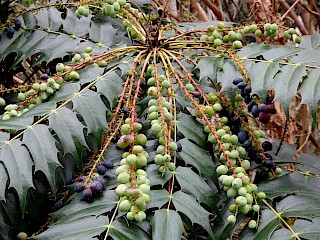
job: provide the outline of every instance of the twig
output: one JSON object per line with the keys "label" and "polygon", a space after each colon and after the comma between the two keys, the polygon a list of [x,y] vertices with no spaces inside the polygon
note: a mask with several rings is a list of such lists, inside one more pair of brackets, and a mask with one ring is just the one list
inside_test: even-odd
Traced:
{"label": "twig", "polygon": [[217,20],[219,20],[223,21],[224,19],[223,15],[219,8],[212,3],[211,1],[207,0],[202,0],[207,7],[211,9],[216,16]]}
{"label": "twig", "polygon": [[275,154],[277,156],[279,153],[284,140],[285,134],[287,130],[288,120],[286,120],[285,123],[284,130],[283,131],[282,138]]}
{"label": "twig", "polygon": [[[291,11],[290,10],[289,15],[295,22],[297,26],[302,34],[307,35],[308,33],[307,29],[305,27],[302,22],[298,19],[298,17],[295,13],[294,11]],[[284,10],[288,10],[290,7],[287,2],[283,1],[280,1],[281,4],[284,9]]]}
{"label": "twig", "polygon": [[288,10],[287,8],[287,10],[281,18],[282,21],[285,17],[286,17],[289,12],[290,14],[290,10],[291,12],[292,10],[295,6],[296,5],[298,4],[300,0],[296,0],[292,6],[291,7],[290,6]]}
{"label": "twig", "polygon": [[197,18],[201,21],[209,21],[209,20],[206,14],[197,1],[198,0],[191,0],[190,3],[191,7],[197,15]]}

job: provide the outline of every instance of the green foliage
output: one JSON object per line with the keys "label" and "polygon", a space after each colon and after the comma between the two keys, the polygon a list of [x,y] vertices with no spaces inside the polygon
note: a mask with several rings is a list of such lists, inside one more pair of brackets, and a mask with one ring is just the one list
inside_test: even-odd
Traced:
{"label": "green foliage", "polygon": [[[22,10],[18,17],[22,24],[22,29],[16,30],[12,38],[8,37],[4,25],[0,31],[0,67],[9,71],[16,70],[22,61],[33,58],[32,67],[46,63],[50,66],[49,79],[35,79],[46,88],[52,87],[52,93],[31,84],[15,88],[9,85],[0,89],[6,103],[18,103],[11,109],[1,109],[0,134],[0,239],[13,239],[21,231],[27,231],[30,239],[108,239],[195,239],[199,238],[226,239],[238,234],[240,239],[317,239],[320,211],[319,192],[319,176],[320,162],[318,156],[303,154],[295,161],[296,148],[288,144],[283,145],[276,155],[278,143],[274,141],[271,159],[266,156],[260,143],[266,140],[264,131],[255,131],[243,115],[247,108],[241,108],[234,98],[239,91],[232,80],[241,77],[251,86],[249,94],[244,94],[252,101],[251,91],[258,94],[260,103],[265,102],[268,90],[275,89],[275,96],[288,112],[293,97],[301,93],[301,102],[309,106],[315,121],[317,103],[320,98],[319,85],[319,34],[304,36],[300,46],[287,45],[281,46],[240,42],[244,33],[255,33],[256,29],[250,26],[236,33],[232,24],[214,22],[197,24],[191,23],[172,24],[162,20],[161,11],[149,15],[122,2],[108,1],[102,5],[93,1],[89,10],[78,3],[59,3],[37,9],[34,5]],[[247,139],[255,147],[239,150],[238,146],[245,146],[237,133],[245,129],[248,133]],[[226,195],[229,188],[247,201],[255,202],[244,206]],[[254,185],[250,183],[261,170],[271,174]],[[272,37],[277,34],[278,25],[271,25],[267,33]],[[36,90],[28,97],[17,99],[17,90],[25,95],[32,88]],[[283,174],[277,177],[274,163],[283,168]],[[226,167],[225,175],[215,171],[220,164]],[[258,227],[248,227],[248,219],[257,221]],[[62,70],[55,66],[61,59],[65,60]],[[251,211],[252,204],[261,206],[261,211]],[[158,26],[167,28],[160,39]],[[236,180],[226,184],[222,178],[231,177]],[[251,168],[242,164],[245,159],[250,159]],[[146,141],[145,146],[136,139],[138,135]],[[222,43],[224,35],[234,40]],[[288,163],[294,163],[295,169],[287,169]],[[254,149],[254,157],[249,156],[249,149]],[[261,199],[262,191],[266,194],[267,199]],[[40,212],[38,208],[43,205],[46,211]],[[46,91],[46,98],[38,99]],[[230,216],[235,223],[229,223]],[[219,26],[214,30],[212,24]]]}

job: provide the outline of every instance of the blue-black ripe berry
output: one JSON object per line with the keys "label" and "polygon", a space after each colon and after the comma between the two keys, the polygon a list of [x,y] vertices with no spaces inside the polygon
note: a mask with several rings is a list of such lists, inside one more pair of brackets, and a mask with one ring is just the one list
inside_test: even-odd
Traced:
{"label": "blue-black ripe berry", "polygon": [[258,117],[260,112],[257,105],[254,105],[252,108],[252,113],[253,117],[256,117],[254,118]]}
{"label": "blue-black ripe berry", "polygon": [[245,89],[243,89],[246,94],[250,94],[252,90],[251,87],[251,85],[248,85],[243,88]]}
{"label": "blue-black ripe berry", "polygon": [[266,105],[262,103],[263,104],[259,104],[258,106],[258,110],[261,112],[266,112]]}
{"label": "blue-black ripe berry", "polygon": [[39,77],[43,80],[47,80],[48,78],[48,74],[45,73],[43,74]]}
{"label": "blue-black ripe berry", "polygon": [[236,86],[240,89],[244,89],[248,84],[245,82],[241,82]]}
{"label": "blue-black ripe berry", "polygon": [[254,105],[255,106],[256,105],[255,101],[250,101],[252,102],[249,102],[247,106],[248,106],[248,111],[251,112]]}
{"label": "blue-black ripe berry", "polygon": [[257,164],[261,164],[263,161],[263,157],[259,154],[257,154],[255,158],[256,159],[254,159]]}
{"label": "blue-black ripe berry", "polygon": [[238,136],[238,140],[240,144],[241,142],[241,144],[244,143],[247,137],[247,133],[243,131],[240,131],[237,136]]}
{"label": "blue-black ripe berry", "polygon": [[258,169],[258,171],[256,173],[255,180],[254,178],[254,183],[259,183],[268,178],[268,172],[266,170],[262,170]]}
{"label": "blue-black ripe berry", "polygon": [[243,147],[247,150],[252,147],[252,141],[250,140],[246,140],[243,145]]}
{"label": "blue-black ripe berry", "polygon": [[17,19],[13,22],[14,24],[14,29],[18,31],[21,27],[21,21],[18,19]]}
{"label": "blue-black ripe berry", "polygon": [[56,202],[54,207],[56,211],[57,210],[60,209],[63,205],[63,203],[59,201],[57,202]]}
{"label": "blue-black ripe berry", "polygon": [[103,186],[105,182],[105,181],[103,177],[100,176],[96,178],[95,181],[99,181]]}
{"label": "blue-black ripe berry", "polygon": [[75,183],[74,186],[74,191],[77,192],[81,192],[83,190],[83,186],[81,182],[77,182],[79,183]]}
{"label": "blue-black ripe berry", "polygon": [[106,171],[106,169],[104,165],[100,165],[96,168],[98,169],[96,170],[99,175],[105,175]]}
{"label": "blue-black ripe berry", "polygon": [[82,194],[83,198],[87,200],[91,199],[91,198],[93,194],[91,189],[89,188],[87,188],[83,190]]}
{"label": "blue-black ripe berry", "polygon": [[235,78],[232,83],[235,85],[237,85],[241,82],[243,82],[243,79],[241,78]]}
{"label": "blue-black ripe berry", "polygon": [[263,147],[264,151],[271,151],[272,149],[272,143],[271,143],[268,141],[264,141],[262,144],[262,149]]}
{"label": "blue-black ripe berry", "polygon": [[268,159],[264,161],[263,164],[266,168],[268,168],[269,171],[274,171],[276,169],[276,165],[272,160]]}
{"label": "blue-black ripe berry", "polygon": [[79,182],[83,182],[85,180],[86,176],[81,176],[78,180]]}
{"label": "blue-black ripe berry", "polygon": [[7,28],[7,37],[9,38],[13,38],[14,32],[14,28],[10,26]]}
{"label": "blue-black ripe berry", "polygon": [[65,196],[64,195],[63,193],[57,193],[56,197],[56,201],[62,200],[61,199]]}
{"label": "blue-black ripe berry", "polygon": [[110,161],[106,161],[108,162],[104,162],[103,165],[108,169],[113,169],[114,167],[113,163]]}
{"label": "blue-black ripe berry", "polygon": [[97,192],[101,191],[103,188],[103,184],[102,186],[101,182],[97,181],[93,181],[90,185],[91,190]]}

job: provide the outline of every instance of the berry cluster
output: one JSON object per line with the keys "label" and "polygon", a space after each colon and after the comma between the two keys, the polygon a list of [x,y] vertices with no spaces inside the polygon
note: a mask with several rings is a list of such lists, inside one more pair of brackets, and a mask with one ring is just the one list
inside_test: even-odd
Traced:
{"label": "berry cluster", "polygon": [[[236,113],[232,111],[231,107],[221,101],[217,95],[211,92],[204,96],[203,103],[195,106],[195,114],[198,118],[202,118],[206,123],[204,130],[208,135],[208,142],[212,143],[215,157],[221,162],[216,171],[219,177],[219,181],[222,185],[228,197],[234,199],[235,203],[230,206],[230,212],[236,214],[228,216],[228,221],[233,224],[236,222],[236,216],[239,212],[246,215],[250,212],[258,212],[260,209],[259,204],[259,200],[264,199],[267,195],[263,192],[259,192],[256,184],[252,183],[250,176],[251,162],[255,161],[260,164],[265,160],[260,169],[266,169],[272,173],[276,169],[273,161],[271,155],[263,152],[272,150],[272,144],[264,139],[265,133],[261,130],[251,130],[248,125],[248,120],[245,114]],[[244,98],[251,93],[251,86],[241,81],[236,79],[237,84],[241,84],[242,95]],[[192,97],[196,98],[194,93],[195,87],[189,83],[184,86]],[[250,220],[249,227],[256,228],[258,223],[254,220]],[[242,99],[241,94],[237,98]]]}
{"label": "berry cluster", "polygon": [[123,9],[130,9],[131,7],[132,6],[128,3],[126,3],[126,0],[107,0],[106,3],[103,4],[102,11],[105,15],[110,16],[113,18],[116,17],[119,12],[122,12],[120,13],[127,12]]}
{"label": "berry cluster", "polygon": [[21,24],[22,24],[20,20],[18,19],[17,19],[13,22],[14,26],[12,26],[14,27],[10,26],[6,29],[8,39],[9,38],[13,38],[15,31],[17,31],[21,28]]}
{"label": "berry cluster", "polygon": [[240,97],[238,94],[236,97],[236,101],[242,100],[242,98],[243,98],[248,107],[248,111],[252,113],[253,117],[258,118],[261,123],[266,124],[270,121],[271,114],[275,114],[276,112],[273,102],[273,98],[271,97],[267,97],[266,100],[267,104],[261,103],[258,104],[253,98],[251,94],[252,88],[251,90],[251,85],[247,83],[241,78],[237,78],[233,80],[233,84],[237,86],[240,91]]}
{"label": "berry cluster", "polygon": [[3,120],[8,120],[19,116],[35,106],[40,104],[56,91],[59,89],[63,81],[63,79],[54,80],[53,78],[49,78],[47,74],[42,74],[40,77],[41,82],[37,82],[32,84],[31,89],[19,92],[17,96],[19,104],[10,104],[6,105],[5,99],[0,98],[0,107],[6,106],[4,107],[5,112],[3,116]]}
{"label": "berry cluster", "polygon": [[79,19],[83,16],[87,17],[89,14],[89,8],[86,6],[80,6],[75,12],[75,14]]}
{"label": "berry cluster", "polygon": [[[273,24],[267,23],[263,26],[261,26],[254,24],[236,29],[232,30],[226,29],[223,22],[219,22],[217,26],[212,25],[207,28],[207,34],[201,35],[200,40],[205,41],[212,42],[214,47],[219,47],[223,44],[232,44],[233,49],[238,49],[242,48],[242,39],[244,34],[253,34],[257,37],[261,37],[262,35],[266,38],[270,37],[271,38],[276,38],[279,34],[279,28],[277,24]],[[292,27],[288,30],[284,31],[283,35],[285,39],[291,39],[296,32]],[[295,37],[294,41],[299,44],[301,41],[300,37]]]}

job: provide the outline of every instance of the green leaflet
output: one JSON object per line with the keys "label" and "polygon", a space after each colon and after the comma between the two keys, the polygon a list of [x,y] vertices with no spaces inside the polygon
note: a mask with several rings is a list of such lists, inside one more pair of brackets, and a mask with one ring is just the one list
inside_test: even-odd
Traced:
{"label": "green leaflet", "polygon": [[182,146],[182,150],[183,151],[179,152],[179,156],[188,164],[190,164],[197,168],[200,173],[212,177],[216,175],[214,168],[214,163],[207,152],[203,149],[194,144],[187,139],[185,138],[179,141],[180,142]]}
{"label": "green leaflet", "polygon": [[217,211],[216,205],[217,207],[218,198],[215,192],[216,191],[218,190],[214,189],[211,189],[204,179],[194,172],[189,168],[183,167],[178,167],[176,170],[176,178],[180,185],[182,189],[186,189],[194,195],[198,201],[207,205],[214,211]]}
{"label": "green leaflet", "polygon": [[49,125],[55,132],[59,138],[63,145],[64,150],[64,154],[71,153],[76,160],[79,166],[82,167],[82,161],[81,157],[83,149],[88,147],[83,134],[83,130],[85,126],[81,124],[76,115],[77,114],[73,112],[67,108],[63,108],[54,111],[49,117]]}
{"label": "green leaflet", "polygon": [[54,193],[56,184],[55,181],[55,172],[57,167],[61,166],[58,160],[58,151],[55,144],[56,142],[49,130],[48,126],[40,124],[28,129],[24,135],[22,143],[26,145],[35,163],[35,172],[39,170],[43,172],[46,175],[51,187],[51,189]]}
{"label": "green leaflet", "polygon": [[105,116],[107,108],[102,101],[99,95],[94,92],[90,90],[85,90],[83,93],[73,100],[74,105],[73,110],[79,112],[84,120],[88,129],[88,133],[92,133],[98,141],[99,141],[107,125],[106,117]]}
{"label": "green leaflet", "polygon": [[182,221],[180,216],[176,211],[168,209],[160,209],[155,212],[153,220],[151,221],[152,231],[152,239],[155,240],[162,240],[166,239],[175,240],[180,240],[184,231],[184,229]]}
{"label": "green leaflet", "polygon": [[128,226],[128,223],[122,219],[118,218],[118,219],[114,221],[110,229],[109,235],[115,240],[129,240],[136,239],[143,240],[147,240],[151,239],[149,235],[141,229],[135,225],[131,223],[130,222]]}
{"label": "green leaflet", "polygon": [[[28,189],[34,187],[32,177],[32,168],[34,164],[32,160],[26,147],[22,145],[21,141],[15,140],[11,142],[4,145],[1,149],[0,162],[2,162],[7,170],[10,181],[9,189],[11,186],[16,190],[19,197],[21,210],[23,216],[25,210],[26,198]],[[1,183],[5,185],[6,181]],[[4,190],[3,186],[1,190]]]}
{"label": "green leaflet", "polygon": [[203,208],[200,204],[196,202],[195,198],[189,195],[182,192],[183,191],[178,191],[173,194],[172,199],[174,205],[177,211],[182,213],[188,217],[192,222],[193,223],[197,223],[203,227],[209,234],[214,239],[210,224],[209,223],[209,217],[210,213]]}
{"label": "green leaflet", "polygon": [[197,143],[200,147],[204,147],[206,142],[206,136],[204,132],[203,131],[203,126],[198,123],[195,119],[195,118],[191,116],[184,113],[180,112],[177,117],[177,127],[178,131],[182,133],[185,137],[185,138],[190,139]]}
{"label": "green leaflet", "polygon": [[307,78],[303,80],[300,88],[301,98],[302,96],[301,104],[305,104],[308,105],[308,106],[311,111],[314,122],[316,119],[316,114],[317,102],[320,98],[320,69],[313,69],[309,74]]}

